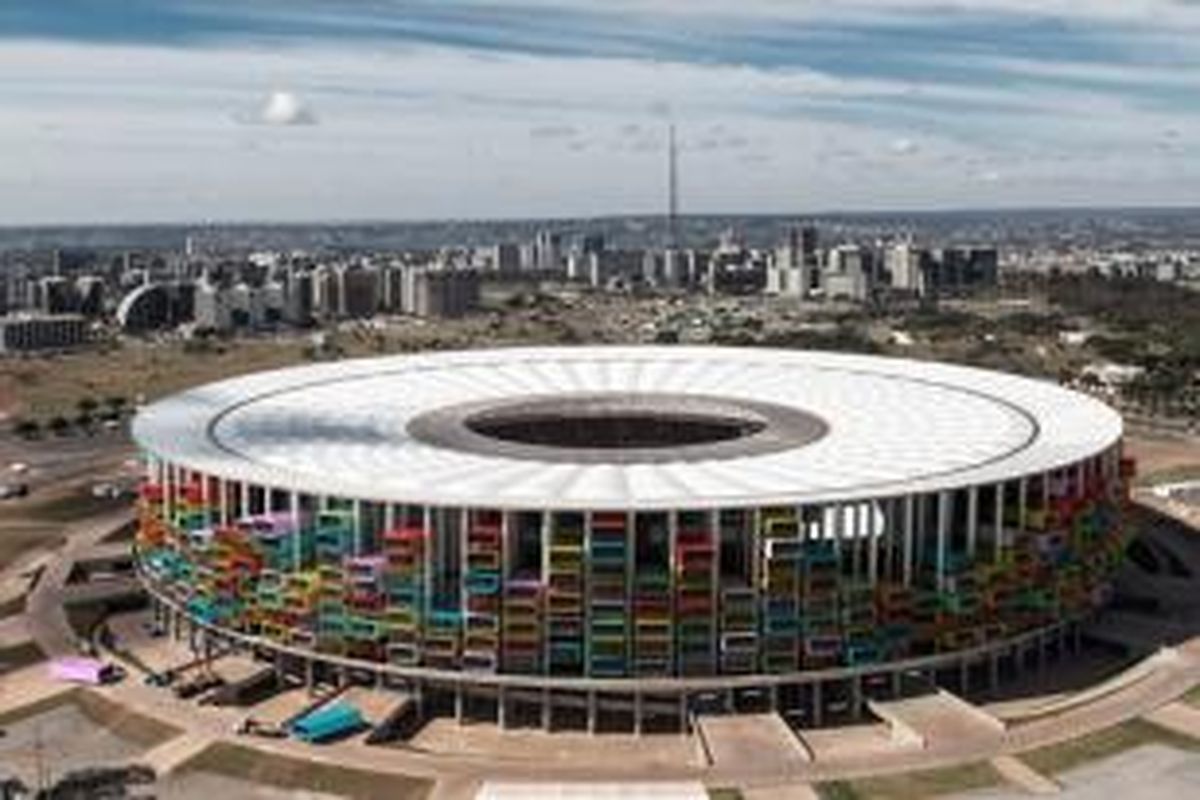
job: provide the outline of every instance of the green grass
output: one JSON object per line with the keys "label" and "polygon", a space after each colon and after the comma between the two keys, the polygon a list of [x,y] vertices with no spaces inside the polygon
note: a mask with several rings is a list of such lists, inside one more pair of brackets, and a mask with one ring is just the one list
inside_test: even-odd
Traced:
{"label": "green grass", "polygon": [[835,781],[816,785],[817,794],[824,800],[914,800],[995,787],[1002,784],[1002,779],[989,764],[981,762],[966,765],[845,781]]}
{"label": "green grass", "polygon": [[422,778],[382,774],[341,766],[290,758],[239,745],[217,742],[183,765],[181,771],[207,772],[282,788],[334,794],[365,800],[422,800],[431,794],[434,782]]}
{"label": "green grass", "polygon": [[1200,683],[1194,687],[1181,698],[1187,704],[1200,707]]}
{"label": "green grass", "polygon": [[707,793],[710,800],[743,800],[744,796],[741,791],[735,788],[707,788]]}
{"label": "green grass", "polygon": [[1020,759],[1036,771],[1046,775],[1057,775],[1084,764],[1105,759],[1137,747],[1150,744],[1159,744],[1193,752],[1200,752],[1200,741],[1159,727],[1143,720],[1135,719],[1110,728],[1068,741],[1020,754]]}

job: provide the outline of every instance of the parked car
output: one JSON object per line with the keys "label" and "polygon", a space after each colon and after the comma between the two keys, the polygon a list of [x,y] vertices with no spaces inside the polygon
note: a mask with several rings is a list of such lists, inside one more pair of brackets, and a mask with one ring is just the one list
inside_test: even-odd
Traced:
{"label": "parked car", "polygon": [[0,499],[11,499],[24,497],[29,494],[29,488],[27,484],[23,483],[16,483],[14,484],[0,484]]}

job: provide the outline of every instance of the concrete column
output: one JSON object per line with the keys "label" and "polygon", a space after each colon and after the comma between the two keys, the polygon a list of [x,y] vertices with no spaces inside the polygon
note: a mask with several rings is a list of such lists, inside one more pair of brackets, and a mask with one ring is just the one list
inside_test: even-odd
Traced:
{"label": "concrete column", "polygon": [[998,564],[1001,558],[1003,545],[1004,509],[1004,501],[1005,487],[1003,482],[996,483],[995,504],[995,509],[993,555],[993,562]]}
{"label": "concrete column", "polygon": [[685,736],[690,733],[690,721],[688,711],[688,699],[686,693],[679,694],[679,709],[680,733]]}
{"label": "concrete column", "polygon": [[947,554],[947,539],[951,498],[950,493],[946,491],[940,491],[937,496],[936,565],[936,585],[939,592],[945,591],[946,582],[945,577]]}
{"label": "concrete column", "polygon": [[978,531],[978,513],[979,487],[971,486],[968,490],[967,523],[967,552],[969,559],[973,562],[976,554]]}
{"label": "concrete column", "polygon": [[464,719],[465,703],[463,688],[461,683],[456,683],[454,689],[454,709],[455,721],[461,725]]}
{"label": "concrete column", "polygon": [[163,511],[165,520],[172,520],[174,515],[175,500],[174,496],[175,490],[175,468],[171,463],[167,462],[164,466],[163,481]]}
{"label": "concrete column", "polygon": [[310,658],[305,658],[305,684],[307,689],[311,693],[315,686],[315,662]]}
{"label": "concrete column", "polygon": [[[677,628],[678,611],[677,607],[678,593],[678,555],[677,548],[679,523],[677,510],[667,511],[668,531],[668,558],[670,626],[669,630],[676,632]],[[670,674],[676,674],[678,670],[678,659],[679,645],[675,634],[671,636],[670,651],[668,656],[669,670]],[[628,616],[627,620],[632,622],[632,616]],[[629,663],[634,663],[631,656]]]}
{"label": "concrete column", "polygon": [[218,483],[219,507],[219,516],[220,522],[223,526],[230,524],[230,504],[228,483],[226,479],[220,478]]}
{"label": "concrete column", "polygon": [[641,691],[634,691],[634,710],[633,714],[634,722],[634,735],[640,737],[643,733],[644,697]]}
{"label": "concrete column", "polygon": [[352,547],[352,551],[355,556],[361,556],[363,552],[362,519],[362,502],[358,499],[353,499],[351,509],[353,530]]}
{"label": "concrete column", "polygon": [[589,691],[587,695],[587,723],[588,733],[594,735],[597,730],[598,716],[597,699],[595,691]]}
{"label": "concrete column", "polygon": [[1018,522],[1016,528],[1018,532],[1023,534],[1026,529],[1026,517],[1027,503],[1028,481],[1027,477],[1020,477],[1018,487],[1019,487],[1018,504]]}
{"label": "concrete column", "polygon": [[892,580],[896,577],[895,564],[895,533],[897,525],[896,498],[889,498],[881,502],[883,513],[883,529],[881,545],[883,553],[882,573],[887,580]]}
{"label": "concrete column", "polygon": [[245,518],[251,514],[251,506],[250,502],[251,492],[251,487],[249,481],[242,481],[241,486],[241,502],[240,515]]}
{"label": "concrete column", "polygon": [[911,585],[913,576],[914,536],[915,531],[914,518],[914,499],[913,495],[906,495],[903,500],[904,528],[903,555],[903,583],[906,587]]}
{"label": "concrete column", "polygon": [[900,699],[902,692],[902,672],[899,670],[893,670],[890,674],[891,688],[891,692],[893,699]]}
{"label": "concrete column", "polygon": [[508,729],[507,708],[507,699],[505,687],[498,687],[497,702],[497,723],[500,730],[504,731]]}
{"label": "concrete column", "polygon": [[862,564],[864,548],[862,525],[862,503],[855,503],[850,506],[851,543],[852,561],[852,577],[856,582],[861,578],[863,570]]}
{"label": "concrete column", "polygon": [[544,731],[549,732],[552,730],[553,722],[553,693],[548,689],[544,689],[543,694],[541,710],[541,724]]}
{"label": "concrete column", "polygon": [[422,627],[429,617],[432,607],[434,559],[432,512],[431,506],[423,506],[422,511],[422,523],[424,530],[424,539],[422,551],[423,571],[422,577],[423,589],[421,601],[422,610],[421,617]]}
{"label": "concrete column", "polygon": [[918,565],[924,564],[926,537],[927,531],[926,529],[927,519],[926,506],[929,501],[929,494],[918,494],[915,499],[916,511],[916,534],[915,559]]}
{"label": "concrete column", "polygon": [[851,712],[853,720],[859,720],[862,716],[864,702],[863,693],[863,679],[861,674],[856,674],[851,679]]}
{"label": "concrete column", "polygon": [[[879,541],[881,537],[876,535],[876,527],[875,506],[867,503],[865,510],[866,523],[863,527],[865,531],[867,551],[868,569],[868,576],[869,584],[873,587],[878,584],[879,562]],[[885,514],[884,523],[884,533],[887,529],[887,520]]]}
{"label": "concrete column", "polygon": [[840,573],[844,567],[843,561],[844,549],[843,543],[845,524],[845,509],[842,504],[836,503],[832,505],[833,511],[833,524],[834,534],[833,539],[836,553],[838,557],[839,571]]}
{"label": "concrete column", "polygon": [[823,716],[822,683],[818,680],[812,684],[812,717],[814,727],[818,727],[822,724]]}
{"label": "concrete column", "polygon": [[292,543],[294,570],[298,571],[304,567],[303,561],[302,526],[300,516],[300,500],[298,491],[289,492],[289,510],[294,528],[292,536]]}

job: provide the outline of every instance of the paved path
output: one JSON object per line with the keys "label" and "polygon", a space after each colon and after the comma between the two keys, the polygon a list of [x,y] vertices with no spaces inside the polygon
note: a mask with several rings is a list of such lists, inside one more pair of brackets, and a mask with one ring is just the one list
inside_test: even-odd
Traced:
{"label": "paved path", "polygon": [[160,778],[169,774],[177,768],[201,753],[217,740],[215,736],[195,733],[184,733],[156,746],[138,758],[138,762],[152,767]]}
{"label": "paved path", "polygon": [[702,716],[696,722],[707,745],[714,767],[721,769],[735,768],[753,772],[774,773],[789,766],[811,761],[810,753],[778,714],[756,714],[758,715]]}
{"label": "paved path", "polygon": [[1183,702],[1176,701],[1147,713],[1144,718],[1148,721],[1159,726],[1190,737],[1200,739],[1200,709]]}
{"label": "paved path", "polygon": [[0,676],[0,716],[48,699],[65,695],[75,690],[74,686],[55,682],[48,677],[46,664],[37,664]]}
{"label": "paved path", "polygon": [[27,598],[26,611],[31,633],[45,654],[50,658],[76,654],[77,648],[76,637],[67,620],[63,603],[67,588],[67,579],[76,560],[133,518],[132,510],[123,510],[69,526],[66,531],[67,541],[57,557],[48,562],[39,581]]}
{"label": "paved path", "polygon": [[992,759],[991,764],[999,774],[1012,784],[1032,794],[1038,795],[1055,794],[1061,792],[1061,787],[1058,783],[1036,771],[1019,759],[1010,755],[1003,755]]}
{"label": "paved path", "polygon": [[746,789],[742,793],[744,800],[820,800],[820,795],[808,784],[794,784],[789,784],[771,787],[758,787]]}
{"label": "paved path", "polygon": [[998,744],[1004,732],[1004,725],[985,710],[969,703],[944,689],[928,695],[889,702],[871,702],[871,710],[891,727],[893,741],[898,744],[937,748],[946,744],[960,745],[969,740],[975,741],[981,747]]}

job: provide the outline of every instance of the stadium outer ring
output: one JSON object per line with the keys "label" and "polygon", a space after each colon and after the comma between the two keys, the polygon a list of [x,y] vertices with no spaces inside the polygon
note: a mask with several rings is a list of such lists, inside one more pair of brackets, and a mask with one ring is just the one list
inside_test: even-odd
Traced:
{"label": "stadium outer ring", "polygon": [[[920,495],[933,498],[943,539],[956,493],[964,493],[973,517],[971,537],[980,536],[979,489],[987,485],[1015,486],[1023,517],[1030,483],[1036,481],[1045,496],[1073,480],[1080,493],[1089,478],[1106,481],[1105,492],[1119,491],[1121,421],[1108,407],[1057,387],[968,368],[856,356],[717,348],[574,348],[575,349],[501,350],[342,363],[263,374],[203,387],[151,407],[134,422],[135,437],[146,453],[152,481],[171,491],[197,475],[220,479],[218,523],[238,510],[225,491],[236,484],[253,512],[247,487],[252,483],[295,497],[318,483],[307,470],[341,451],[366,464],[419,452],[414,461],[445,455],[437,446],[407,436],[408,428],[362,399],[381,395],[366,391],[335,409],[342,432],[367,437],[346,449],[338,440],[316,449],[303,442],[289,452],[287,438],[304,429],[305,393],[340,383],[425,378],[440,369],[453,373],[498,364],[501,372],[534,368],[542,379],[564,363],[571,365],[559,375],[574,382],[574,397],[672,393],[781,404],[809,414],[828,430],[812,431],[794,448],[723,454],[720,461],[635,459],[629,465],[582,457],[565,465],[575,476],[558,482],[551,502],[530,503],[521,486],[502,497],[493,484],[448,490],[444,471],[436,488],[381,484],[378,480],[346,492],[346,478],[326,476],[318,482],[353,502],[359,520],[359,503],[384,500],[389,504],[421,502],[427,508],[668,510],[759,509],[783,504],[837,508],[816,521],[815,539],[832,535],[821,526],[834,526],[838,538],[872,551],[885,535],[844,529],[852,524],[847,510]],[[477,673],[379,664],[287,647],[197,619],[198,629],[288,657],[433,685],[559,689],[602,693],[666,694],[850,680],[861,690],[861,678],[881,674],[991,661],[1072,628],[1076,620],[1067,618],[978,647],[867,666],[788,671],[782,674],[608,678]],[[917,449],[937,459],[937,469],[905,474],[899,480],[862,480],[900,441],[922,433],[960,438]],[[732,465],[769,480],[780,473],[800,489],[716,497],[705,491],[705,471]],[[852,485],[820,485],[823,451],[870,444],[872,435],[881,436],[866,458],[849,459]],[[565,467],[560,457],[542,463],[511,451],[493,460],[509,471],[499,481],[511,485],[512,469],[533,475],[534,486]],[[831,412],[850,390],[881,383],[902,390],[868,398],[847,420]],[[139,563],[160,609],[189,616],[187,606]],[[498,387],[513,376],[481,384],[485,399],[511,403],[514,397],[554,395],[554,391],[505,391]],[[893,404],[915,392],[936,395],[945,405],[919,408],[916,414]],[[772,372],[807,371],[809,395],[794,398],[795,387]],[[855,386],[813,387],[812,374],[844,373]],[[871,418],[892,412],[909,424],[926,415],[916,431],[877,424]],[[602,481],[589,495],[589,480],[614,471],[638,473],[638,481]],[[451,470],[466,464],[479,471],[479,452],[451,453]],[[985,419],[977,428],[964,431],[956,415],[976,411]],[[995,491],[998,544],[1007,536],[1000,512],[1006,493]],[[970,431],[1001,425],[984,443],[971,441]],[[330,416],[310,415],[321,437],[338,432],[320,426],[331,423]],[[895,534],[893,508],[879,513],[883,526]],[[774,380],[772,392],[754,386],[754,378]],[[420,386],[404,411],[421,405]],[[451,400],[469,404],[460,387]],[[621,380],[641,380],[634,392]],[[256,446],[269,456],[255,458]]]}

